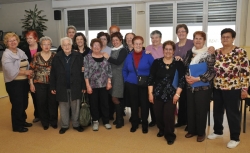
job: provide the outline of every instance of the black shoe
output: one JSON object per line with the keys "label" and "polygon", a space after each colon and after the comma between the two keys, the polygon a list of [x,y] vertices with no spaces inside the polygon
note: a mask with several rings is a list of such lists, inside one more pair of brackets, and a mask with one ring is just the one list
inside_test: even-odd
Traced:
{"label": "black shoe", "polygon": [[55,129],[57,129],[58,125],[57,127],[57,124],[53,125],[50,125]]}
{"label": "black shoe", "polygon": [[13,130],[13,132],[20,132],[21,133],[29,131],[28,130],[28,128],[23,127],[17,130]]}
{"label": "black shoe", "polygon": [[34,120],[33,118],[33,123],[39,122],[41,120],[39,118],[35,118]]}
{"label": "black shoe", "polygon": [[59,134],[63,134],[69,129],[67,128],[62,128],[59,130]]}
{"label": "black shoe", "polygon": [[31,127],[33,125],[30,123],[25,122],[23,126],[26,127]]}
{"label": "black shoe", "polygon": [[135,132],[136,131],[138,127],[132,127],[130,130],[130,132]]}
{"label": "black shoe", "polygon": [[185,125],[187,124],[177,123],[176,122],[175,127],[180,127]]}
{"label": "black shoe", "polygon": [[46,130],[50,127],[48,126],[43,126],[43,129]]}
{"label": "black shoe", "polygon": [[167,144],[170,145],[174,144],[174,141],[176,140],[167,140]]}
{"label": "black shoe", "polygon": [[184,130],[187,131],[188,131],[188,126],[186,126]]}
{"label": "black shoe", "polygon": [[154,122],[150,122],[149,125],[149,127],[152,127],[156,125],[156,123]]}
{"label": "black shoe", "polygon": [[142,131],[142,133],[146,134],[147,132],[148,134],[148,128],[143,128]]}
{"label": "black shoe", "polygon": [[73,127],[73,129],[77,130],[79,132],[83,132],[84,131],[83,127],[79,126],[77,127]]}
{"label": "black shoe", "polygon": [[164,136],[164,132],[160,131],[157,133],[157,137],[161,137]]}

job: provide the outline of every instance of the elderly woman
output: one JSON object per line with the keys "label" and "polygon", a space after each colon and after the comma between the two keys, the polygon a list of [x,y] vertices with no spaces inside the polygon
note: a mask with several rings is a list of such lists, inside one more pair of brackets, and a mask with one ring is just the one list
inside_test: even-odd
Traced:
{"label": "elderly woman", "polygon": [[83,33],[79,32],[78,33],[77,32],[73,38],[74,49],[78,52],[84,57],[88,54],[89,54],[90,50],[90,49],[87,45],[87,40]]}
{"label": "elderly woman", "polygon": [[55,129],[57,128],[58,114],[58,105],[56,101],[55,95],[53,95],[50,91],[50,83],[49,85],[50,79],[50,73],[52,62],[52,60],[56,53],[50,51],[51,45],[52,45],[52,41],[50,37],[45,36],[45,37],[40,38],[40,43],[42,50],[41,52],[38,52],[34,54],[34,58],[30,64],[30,68],[34,73],[30,79],[30,88],[31,92],[36,93],[37,108],[40,116],[40,120],[44,130],[48,130],[50,124]]}
{"label": "elderly woman", "polygon": [[72,39],[68,37],[65,37],[60,40],[63,51],[57,53],[54,57],[52,61],[52,66],[50,74],[50,85],[51,93],[56,95],[56,100],[59,101],[60,116],[61,122],[61,128],[59,132],[60,134],[64,134],[69,128],[70,117],[69,113],[71,108],[71,117],[73,128],[79,132],[82,132],[83,130],[79,123],[80,100],[82,96],[82,91],[86,90],[85,89],[84,78],[82,71],[83,63],[83,57],[79,53],[72,50]]}
{"label": "elderly woman", "polygon": [[24,52],[18,48],[17,49],[18,44],[20,41],[18,36],[14,33],[7,33],[4,37],[4,43],[7,47],[3,54],[2,59],[2,63],[4,79],[7,93],[8,93],[12,107],[11,111],[12,129],[15,132],[26,132],[29,130],[25,127],[31,127],[32,125],[31,123],[27,123],[26,120],[27,116],[25,110],[27,109],[28,103],[28,91],[29,89],[28,80],[27,76],[32,75],[32,71],[28,69],[29,65],[28,58]]}
{"label": "elderly woman", "polygon": [[[76,27],[72,25],[69,25],[66,29],[66,31],[67,37],[71,38],[73,40],[74,37],[77,31]],[[61,45],[60,45],[57,50],[57,52],[62,51],[62,49]],[[72,43],[72,48],[74,48],[73,44]]]}
{"label": "elderly woman", "polygon": [[[215,74],[214,68],[215,60],[215,55],[207,53],[208,49],[205,45],[206,38],[206,34],[201,31],[196,31],[193,36],[194,47],[186,53],[186,57],[183,62],[186,67],[187,94],[188,129],[188,133],[184,136],[189,139],[195,135],[199,135],[197,137],[197,142],[202,142],[205,138],[205,132],[207,120],[207,111],[209,111],[211,94],[212,94],[212,80]],[[201,69],[194,67],[191,69],[190,67],[200,65],[198,64],[205,63],[206,70]],[[207,83],[207,84],[194,85],[196,82]],[[192,69],[197,69],[196,70],[196,74],[192,74]]]}
{"label": "elderly woman", "polygon": [[97,34],[97,38],[99,38],[101,40],[102,44],[102,48],[101,52],[106,52],[109,56],[111,52],[111,48],[108,46],[107,45],[110,41],[110,37],[108,33],[100,32]]}
{"label": "elderly woman", "polygon": [[[154,31],[152,31],[150,35],[151,39],[152,45],[150,45],[146,47],[146,51],[151,53],[154,58],[155,59],[164,57],[163,56],[163,52],[161,40],[162,38],[162,33],[160,31],[156,30]],[[156,122],[154,110],[153,105],[154,104],[150,103],[150,108],[151,122],[149,123],[149,127],[151,127],[155,126]]]}
{"label": "elderly woman", "polygon": [[226,147],[231,148],[235,148],[240,142],[240,138],[239,140],[241,126],[240,125],[241,119],[241,115],[239,109],[239,104],[240,100],[246,98],[248,94],[247,91],[249,84],[249,65],[246,52],[245,50],[241,48],[234,45],[233,43],[235,39],[236,35],[235,31],[229,28],[226,28],[221,31],[221,42],[223,47],[217,50],[216,51],[216,61],[214,66],[216,74],[214,80],[214,87],[213,98],[214,102],[213,105],[214,127],[214,133],[208,135],[208,139],[215,139],[223,136],[223,121],[224,109],[226,110],[226,114],[229,126],[230,136],[230,140]]}
{"label": "elderly woman", "polygon": [[[106,129],[111,129],[111,125],[109,123],[109,115],[108,94],[108,90],[111,89],[111,79],[112,75],[111,66],[107,60],[103,56],[101,52],[102,45],[102,41],[101,40],[96,38],[92,40],[90,46],[91,44],[92,53],[84,57],[84,64],[85,68],[84,77],[86,82],[87,92],[89,95],[91,113],[93,124],[93,128],[92,126],[93,131],[98,131],[99,127],[99,102],[100,106],[102,115],[102,120],[104,125]],[[99,101],[100,98],[100,102]]]}
{"label": "elderly woman", "polygon": [[163,43],[163,51],[164,57],[157,59],[154,61],[150,70],[149,85],[148,87],[149,101],[154,104],[154,108],[156,119],[157,126],[159,130],[157,137],[161,137],[164,136],[170,146],[175,142],[176,136],[174,133],[175,115],[176,104],[180,97],[180,95],[185,84],[184,75],[185,72],[183,63],[180,61],[176,61],[174,57],[175,47],[175,43],[172,41],[167,41]]}
{"label": "elderly woman", "polygon": [[123,69],[123,74],[124,80],[126,84],[126,90],[128,94],[127,97],[129,100],[131,104],[131,122],[132,126],[130,130],[130,132],[134,132],[137,130],[138,126],[138,122],[139,118],[138,114],[139,106],[141,107],[142,129],[143,134],[144,133],[148,133],[148,125],[149,103],[147,96],[148,89],[147,88],[147,84],[144,86],[139,86],[138,83],[138,76],[149,76],[150,68],[154,60],[151,54],[146,54],[144,50],[142,48],[144,40],[141,36],[135,36],[132,41],[133,43],[134,48],[134,52],[133,52],[127,56]]}
{"label": "elderly woman", "polygon": [[132,39],[136,36],[135,34],[131,32],[132,33],[127,33],[125,36],[124,42],[125,48],[126,49],[128,53],[130,53],[134,50],[133,47]]}
{"label": "elderly woman", "polygon": [[127,55],[127,51],[126,50],[123,46],[122,41],[122,36],[120,32],[116,32],[111,35],[112,45],[114,46],[111,51],[111,55],[110,56],[106,53],[103,54],[106,59],[111,63],[112,73],[112,78],[111,82],[112,86],[111,92],[112,100],[115,105],[116,113],[116,128],[120,128],[124,125],[123,114],[123,108],[119,98],[123,98],[124,87],[124,83],[122,74],[122,70],[124,63],[124,61]]}
{"label": "elderly woman", "polygon": [[[33,57],[34,57],[35,53],[43,51],[42,50],[42,49],[39,43],[38,44],[39,39],[37,34],[36,31],[32,30],[26,33],[26,37],[27,45],[23,46],[22,49],[24,51],[28,58],[29,63],[31,62]],[[33,101],[34,109],[34,116],[35,118],[33,119],[33,123],[38,122],[40,120],[39,113],[37,106],[36,94],[33,92],[31,92],[31,96]]]}

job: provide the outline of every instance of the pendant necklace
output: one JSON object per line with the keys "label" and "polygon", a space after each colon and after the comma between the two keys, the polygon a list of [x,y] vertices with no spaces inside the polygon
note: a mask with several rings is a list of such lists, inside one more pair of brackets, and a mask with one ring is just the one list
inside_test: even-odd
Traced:
{"label": "pendant necklace", "polygon": [[171,64],[166,64],[166,66],[165,66],[167,70],[169,69],[169,65]]}
{"label": "pendant necklace", "polygon": [[68,63],[71,57],[68,59],[65,58],[66,62],[67,63]]}

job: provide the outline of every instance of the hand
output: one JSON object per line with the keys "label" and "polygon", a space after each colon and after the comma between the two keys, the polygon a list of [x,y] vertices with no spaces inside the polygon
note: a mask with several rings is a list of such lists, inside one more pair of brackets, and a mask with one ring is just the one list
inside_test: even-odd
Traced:
{"label": "hand", "polygon": [[86,90],[82,90],[82,93],[86,93]]}
{"label": "hand", "polygon": [[87,92],[88,94],[92,94],[92,92],[93,92],[91,87],[89,86],[87,86]]}
{"label": "hand", "polygon": [[34,84],[30,84],[30,91],[34,93],[35,93],[35,88]]}
{"label": "hand", "polygon": [[107,83],[106,88],[106,90],[110,90],[112,87],[111,83]]}
{"label": "hand", "polygon": [[103,54],[104,58],[108,59],[109,57],[109,55],[105,52],[101,53]]}
{"label": "hand", "polygon": [[56,94],[56,90],[51,90],[52,95],[53,94]]}
{"label": "hand", "polygon": [[214,54],[215,52],[215,48],[212,46],[211,45],[208,49],[208,51],[210,54]]}
{"label": "hand", "polygon": [[82,72],[84,72],[84,67],[82,67]]}
{"label": "hand", "polygon": [[199,78],[198,77],[188,76],[186,75],[185,77],[188,84],[192,85],[194,83],[199,81]]}
{"label": "hand", "polygon": [[146,50],[145,54],[151,54],[151,51],[147,50]]}
{"label": "hand", "polygon": [[24,70],[24,74],[28,76],[32,76],[33,75],[33,71],[31,70]]}
{"label": "hand", "polygon": [[241,92],[241,99],[243,99],[247,98],[248,94],[247,91],[243,90]]}
{"label": "hand", "polygon": [[176,104],[178,101],[180,97],[179,97],[175,94],[173,98],[173,104]]}
{"label": "hand", "polygon": [[149,102],[153,104],[154,104],[154,101],[153,98],[154,100],[153,95],[151,92],[149,95]]}
{"label": "hand", "polygon": [[176,61],[183,61],[183,59],[179,56],[175,56]]}

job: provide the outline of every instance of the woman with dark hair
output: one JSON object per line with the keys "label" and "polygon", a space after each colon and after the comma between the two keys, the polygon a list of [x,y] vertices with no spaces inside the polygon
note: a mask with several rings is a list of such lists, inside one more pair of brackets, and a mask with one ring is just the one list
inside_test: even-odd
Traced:
{"label": "woman with dark hair", "polygon": [[[209,111],[211,94],[212,94],[212,83],[215,73],[214,69],[215,59],[215,54],[208,54],[208,49],[205,45],[206,39],[206,34],[202,31],[196,31],[193,36],[194,47],[186,53],[186,57],[183,62],[186,68],[187,93],[187,101],[188,133],[184,136],[189,139],[195,135],[199,135],[197,137],[197,142],[202,142],[205,138],[206,132],[205,132],[207,120],[207,112]],[[198,76],[193,75],[190,70],[190,66],[194,66],[198,64],[203,64],[204,62],[207,69],[205,72],[203,69],[197,70]],[[208,83],[197,86],[192,86],[197,82],[201,82]]]}
{"label": "woman with dark hair", "polygon": [[108,33],[100,32],[97,34],[97,38],[99,38],[102,42],[103,47],[102,48],[101,52],[106,52],[109,56],[111,52],[111,48],[108,46],[107,45],[110,41],[110,37]]}
{"label": "woman with dark hair", "polygon": [[73,38],[73,41],[74,49],[81,54],[82,54],[83,58],[84,57],[89,53],[90,49],[87,45],[87,41],[86,38],[83,33],[79,32],[75,34]]}
{"label": "woman with dark hair", "polygon": [[124,87],[124,83],[122,74],[122,70],[124,63],[124,61],[127,55],[127,52],[122,43],[123,38],[120,32],[116,32],[111,35],[112,44],[113,48],[112,48],[110,56],[106,53],[103,53],[104,57],[111,63],[112,73],[112,81],[111,79],[112,88],[111,90],[112,100],[115,105],[116,113],[116,128],[120,128],[124,125],[123,114],[123,108],[122,104],[119,99],[119,98],[123,98]]}
{"label": "woman with dark hair", "polygon": [[131,32],[132,33],[127,33],[125,36],[124,40],[124,44],[125,48],[128,52],[129,53],[131,53],[133,50],[133,44],[132,40],[136,35],[135,34]]}
{"label": "woman with dark hair", "polygon": [[102,42],[100,39],[96,38],[97,39],[92,39],[91,44],[92,53],[84,57],[84,64],[85,68],[84,77],[86,82],[87,92],[89,95],[91,113],[93,124],[92,128],[94,132],[99,130],[99,123],[98,121],[100,116],[99,111],[99,105],[102,115],[102,120],[104,125],[106,129],[111,129],[111,125],[109,123],[109,115],[108,94],[108,90],[111,89],[111,81],[112,75],[111,66],[109,62],[103,56],[101,52],[102,46]]}
{"label": "woman with dark hair", "polygon": [[235,148],[240,142],[239,135],[240,137],[241,124],[241,115],[239,110],[240,100],[246,98],[248,94],[247,92],[249,85],[249,64],[247,56],[247,52],[243,49],[234,45],[233,43],[236,36],[236,32],[232,29],[226,28],[221,31],[221,42],[223,47],[216,50],[216,61],[214,67],[216,73],[214,78],[213,105],[214,128],[214,132],[212,134],[208,135],[208,139],[215,139],[223,136],[223,122],[224,110],[226,110],[226,114],[229,126],[230,136],[230,140],[226,147],[231,148]]}
{"label": "woman with dark hair", "polygon": [[[157,137],[161,137],[164,136],[170,146],[173,144],[176,138],[174,131],[175,119],[175,115],[174,115],[176,107],[177,102],[179,98],[185,83],[184,74],[185,72],[183,62],[175,60],[174,56],[175,48],[175,43],[172,41],[167,41],[163,43],[163,53],[164,57],[156,59],[153,63],[150,70],[149,82],[148,91],[149,97],[149,101],[154,104],[154,108],[157,126],[159,130]],[[179,74],[177,76],[176,70]]]}
{"label": "woman with dark hair", "polygon": [[146,54],[145,51],[142,46],[144,41],[142,37],[140,36],[135,36],[132,41],[133,42],[134,50],[132,53],[128,54],[123,67],[123,75],[126,88],[127,97],[130,102],[131,106],[131,122],[132,126],[130,130],[130,132],[134,132],[137,130],[139,122],[138,123],[139,117],[139,113],[138,115],[139,107],[141,107],[142,128],[142,132],[144,133],[148,133],[148,124],[149,106],[149,102],[147,97],[148,87],[147,89],[147,84],[144,86],[139,86],[138,83],[138,79],[137,79],[139,75],[145,76],[149,76],[150,68],[154,60],[154,59],[151,54]]}
{"label": "woman with dark hair", "polygon": [[[32,30],[26,33],[26,40],[28,45],[22,47],[23,52],[24,51],[28,58],[29,63],[32,61],[32,57],[33,59],[35,53],[43,51],[42,50],[42,49],[39,43],[38,44],[39,39],[37,34],[36,31]],[[33,102],[34,108],[34,114],[35,118],[33,119],[33,123],[37,122],[41,119],[39,119],[39,114],[37,106],[36,94],[33,92],[31,92],[30,91]]]}
{"label": "woman with dark hair", "polygon": [[7,33],[4,37],[4,43],[7,47],[3,54],[2,60],[3,72],[6,90],[9,96],[12,108],[11,109],[11,114],[12,128],[13,132],[27,132],[28,130],[29,129],[25,127],[30,127],[33,125],[30,123],[26,123],[27,115],[25,111],[27,109],[28,105],[28,93],[29,89],[28,80],[28,76],[32,75],[33,74],[32,70],[28,70],[29,62],[28,63],[28,58],[24,52],[21,49],[17,48],[18,44],[20,41],[19,37],[14,33]]}

